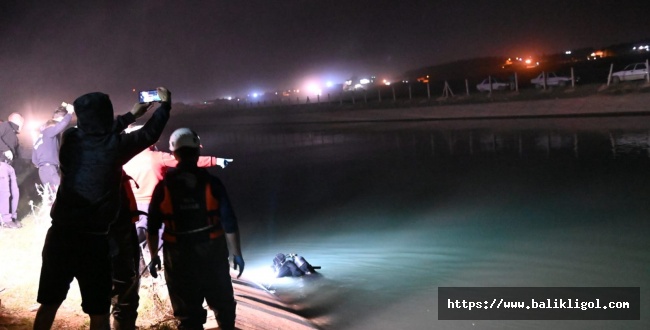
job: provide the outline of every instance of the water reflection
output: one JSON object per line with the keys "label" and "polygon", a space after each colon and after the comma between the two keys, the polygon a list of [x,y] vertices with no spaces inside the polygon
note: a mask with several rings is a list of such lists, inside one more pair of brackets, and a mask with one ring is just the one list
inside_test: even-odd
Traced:
{"label": "water reflection", "polygon": [[213,134],[209,133],[222,147],[229,146],[245,147],[248,151],[267,150],[271,148],[285,148],[319,146],[344,146],[348,148],[357,145],[374,144],[393,145],[394,149],[411,148],[417,146],[418,150],[428,150],[434,157],[497,155],[509,155],[521,157],[534,156],[543,156],[547,157],[571,155],[575,158],[601,156],[637,156],[650,157],[650,130],[626,131],[619,130],[601,131],[569,131],[547,130],[506,131],[498,130],[465,130],[399,131],[358,133],[340,130],[312,130],[304,132],[275,132],[237,131]]}

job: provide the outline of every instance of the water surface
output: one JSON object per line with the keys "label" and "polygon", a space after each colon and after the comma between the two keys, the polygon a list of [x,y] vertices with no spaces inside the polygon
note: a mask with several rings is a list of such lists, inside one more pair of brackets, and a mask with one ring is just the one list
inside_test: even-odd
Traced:
{"label": "water surface", "polygon": [[[362,123],[213,126],[213,122],[194,127],[202,137],[205,154],[233,157],[236,161],[225,170],[210,170],[224,180],[240,221],[247,278],[264,284],[299,313],[326,329],[650,329],[643,306],[648,306],[648,292],[644,285],[650,282],[649,204],[650,190],[650,129],[643,123],[645,117],[588,119],[451,121]],[[443,286],[624,286],[641,287],[642,321],[438,321],[437,288]],[[279,252],[303,254],[312,264],[323,266],[318,277],[273,280],[267,276],[272,257]]]}

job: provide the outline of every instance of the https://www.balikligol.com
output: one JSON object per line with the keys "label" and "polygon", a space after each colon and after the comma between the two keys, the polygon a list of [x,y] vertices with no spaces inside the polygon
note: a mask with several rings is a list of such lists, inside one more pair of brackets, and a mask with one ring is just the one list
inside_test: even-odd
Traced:
{"label": "https://www.balikligol.com", "polygon": [[458,300],[447,299],[447,308],[452,309],[465,309],[469,310],[476,309],[561,309],[579,309],[583,310],[592,309],[630,309],[630,302],[601,302],[600,298],[593,301],[581,301],[578,299],[552,299],[538,300],[532,299],[529,301],[512,301],[494,298],[492,301],[476,301]]}
{"label": "https://www.balikligol.com", "polygon": [[634,287],[460,287],[438,287],[438,316],[440,320],[638,320],[640,316],[640,287]]}

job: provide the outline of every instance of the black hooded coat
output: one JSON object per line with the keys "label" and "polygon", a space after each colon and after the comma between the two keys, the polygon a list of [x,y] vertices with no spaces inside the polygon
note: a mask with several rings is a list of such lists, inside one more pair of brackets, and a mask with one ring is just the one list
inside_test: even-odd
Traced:
{"label": "black hooded coat", "polygon": [[87,94],[77,98],[73,104],[77,115],[77,127],[69,128],[63,133],[59,157],[60,161],[61,181],[51,212],[52,226],[70,227],[83,232],[99,234],[106,234],[117,215],[120,204],[120,190],[122,167],[127,161],[158,140],[170,116],[171,105],[164,101],[140,130],[127,134],[114,130],[114,126],[123,127],[135,121],[133,114],[128,113],[117,118],[119,125],[114,124],[113,107],[108,95],[97,92]]}

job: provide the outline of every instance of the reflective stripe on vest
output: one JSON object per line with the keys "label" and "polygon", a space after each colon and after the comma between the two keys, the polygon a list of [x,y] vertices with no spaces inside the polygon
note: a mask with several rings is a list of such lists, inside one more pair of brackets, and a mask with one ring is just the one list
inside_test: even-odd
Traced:
{"label": "reflective stripe on vest", "polygon": [[223,235],[224,231],[221,226],[218,212],[219,202],[212,193],[209,181],[205,186],[205,199],[207,215],[206,226],[204,227],[189,231],[181,232],[177,232],[176,224],[176,220],[174,216],[172,200],[171,195],[167,186],[164,186],[164,198],[160,205],[160,210],[163,215],[165,227],[162,238],[165,242],[173,243],[177,243],[177,236],[193,234],[203,232],[207,232],[209,239],[215,239]]}

